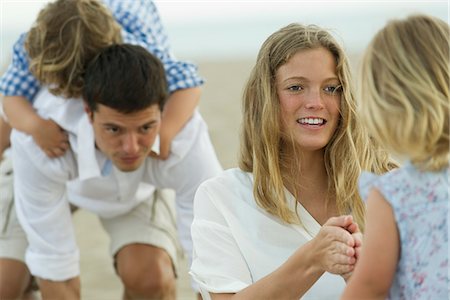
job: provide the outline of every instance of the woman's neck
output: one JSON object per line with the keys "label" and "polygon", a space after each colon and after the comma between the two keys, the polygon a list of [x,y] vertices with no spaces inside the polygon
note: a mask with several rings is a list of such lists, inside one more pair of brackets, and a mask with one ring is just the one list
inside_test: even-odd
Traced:
{"label": "woman's neck", "polygon": [[[288,183],[293,187],[300,188],[298,187],[323,188],[327,186],[328,180],[324,160],[324,150],[316,151],[302,151],[298,149],[294,150],[289,150],[285,156],[289,158],[284,165],[282,173],[283,172],[286,178],[289,178]],[[288,186],[288,190],[292,191]]]}
{"label": "woman's neck", "polygon": [[292,183],[287,188],[291,193],[295,195],[298,202],[322,225],[329,217],[337,215],[337,210],[334,201],[327,201],[328,196],[328,178],[324,161],[324,151],[316,151],[314,152],[299,152],[298,166],[297,166],[296,170],[292,170],[292,176],[295,176],[294,180],[287,180]]}

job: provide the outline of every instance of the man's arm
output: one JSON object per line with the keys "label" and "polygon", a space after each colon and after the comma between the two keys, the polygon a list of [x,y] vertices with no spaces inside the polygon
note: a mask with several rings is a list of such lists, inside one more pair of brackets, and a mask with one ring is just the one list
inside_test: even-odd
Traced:
{"label": "man's arm", "polygon": [[180,240],[184,249],[191,261],[192,257],[192,242],[190,228],[193,218],[193,202],[196,190],[201,183],[206,180],[219,174],[222,170],[209,137],[206,124],[199,113],[194,113],[194,115],[186,125],[176,136],[173,143],[173,150],[168,159],[164,161],[158,160],[153,160],[148,164],[150,165],[148,182],[162,188],[171,188],[175,190],[176,194],[177,224]]}
{"label": "man's arm", "polygon": [[[63,157],[56,159],[50,159],[43,153],[30,137],[15,130],[11,136],[15,180],[14,189],[16,210],[19,221],[26,234],[29,245],[27,249],[26,262],[32,274],[44,280],[44,287],[47,291],[46,281],[51,281],[63,295],[71,295],[76,296],[79,292],[76,283],[79,272],[79,253],[75,238],[70,208],[66,193],[66,182],[72,179],[75,162],[71,151],[66,153]],[[55,297],[59,299],[65,299],[65,297]]]}

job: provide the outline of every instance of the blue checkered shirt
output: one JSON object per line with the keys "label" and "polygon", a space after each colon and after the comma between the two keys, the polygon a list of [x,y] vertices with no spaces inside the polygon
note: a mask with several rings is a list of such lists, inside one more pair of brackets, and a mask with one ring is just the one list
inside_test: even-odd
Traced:
{"label": "blue checkered shirt", "polygon": [[[109,7],[114,17],[122,27],[122,34],[123,42],[142,46],[161,60],[165,69],[170,92],[203,84],[203,80],[197,73],[197,67],[191,63],[176,60],[171,52],[167,35],[161,21],[155,4],[150,0],[102,0]],[[24,43],[26,38],[26,32],[20,36],[18,40],[14,45],[12,62],[6,71],[0,79],[0,93],[9,96],[23,96],[32,101],[34,97],[40,89],[40,83],[31,73],[29,69],[28,56],[24,47]]]}

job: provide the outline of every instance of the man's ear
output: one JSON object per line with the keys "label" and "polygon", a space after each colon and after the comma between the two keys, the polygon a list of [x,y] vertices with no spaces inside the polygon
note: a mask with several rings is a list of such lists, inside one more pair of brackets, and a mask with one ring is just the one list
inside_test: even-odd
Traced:
{"label": "man's ear", "polygon": [[93,113],[86,102],[84,101],[83,100],[84,110],[88,116],[89,119],[91,123],[93,123],[93,119],[94,117]]}

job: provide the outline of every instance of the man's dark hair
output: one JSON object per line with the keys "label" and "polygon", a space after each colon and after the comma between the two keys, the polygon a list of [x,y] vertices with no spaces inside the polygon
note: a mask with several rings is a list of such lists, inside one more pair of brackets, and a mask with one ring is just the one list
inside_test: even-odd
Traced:
{"label": "man's dark hair", "polygon": [[142,47],[125,44],[113,45],[105,48],[88,64],[84,78],[83,98],[92,112],[97,111],[97,105],[101,104],[123,113],[132,113],[147,108],[152,105],[157,104],[162,111],[166,100],[168,87],[163,66],[159,59],[154,56]]}

